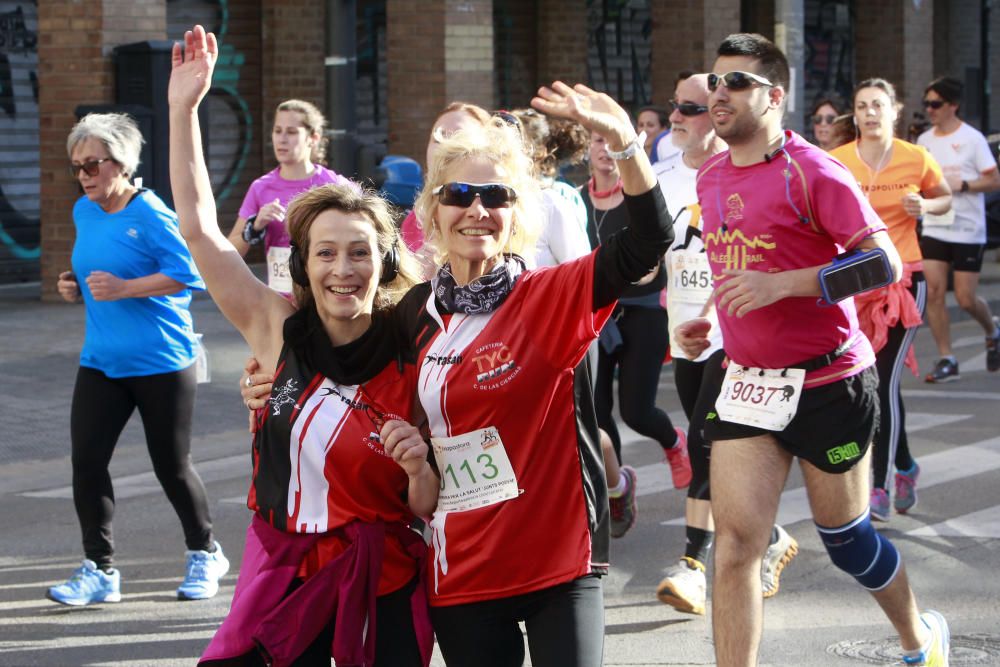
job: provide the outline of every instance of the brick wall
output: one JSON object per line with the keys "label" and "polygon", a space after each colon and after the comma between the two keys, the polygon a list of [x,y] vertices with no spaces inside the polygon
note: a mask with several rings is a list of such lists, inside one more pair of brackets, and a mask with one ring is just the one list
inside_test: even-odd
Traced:
{"label": "brick wall", "polygon": [[915,110],[922,112],[922,100],[923,90],[927,83],[934,78],[934,69],[932,52],[934,39],[934,2],[922,2],[918,11],[912,2],[907,1],[902,3],[904,7],[903,18],[902,44],[897,47],[903,57],[903,75],[900,81],[896,81],[898,98],[905,105],[900,115],[904,131]]}
{"label": "brick wall", "polygon": [[539,85],[549,84],[557,79],[569,83],[586,82],[587,42],[587,0],[542,0],[538,4],[537,14],[538,28],[538,69],[537,76]]}
{"label": "brick wall", "polygon": [[708,0],[701,2],[690,0],[653,0],[650,7],[653,21],[652,55],[653,99],[656,104],[665,104],[673,95],[674,83],[679,72],[688,69],[708,71],[714,62],[718,45],[727,35],[740,31],[740,0]]}
{"label": "brick wall", "polygon": [[538,4],[533,0],[508,0],[494,3],[494,53],[496,76],[496,89],[495,102],[498,107],[512,109],[527,106],[540,83],[538,75],[539,25],[537,18]]}
{"label": "brick wall", "polygon": [[889,0],[885,2],[867,2],[857,9],[854,24],[856,43],[856,76],[857,82],[872,77],[882,77],[898,85],[903,84],[903,71],[902,50],[898,44],[887,42],[903,32],[903,3],[910,0]]}
{"label": "brick wall", "polygon": [[73,0],[65,2],[40,2],[38,7],[39,29],[38,55],[40,184],[41,250],[42,296],[44,300],[58,300],[54,285],[59,273],[70,268],[70,258],[75,235],[71,212],[80,192],[67,170],[66,137],[76,121],[74,110],[80,104],[113,103],[114,85],[110,51],[117,44],[165,37],[165,0],[107,0],[98,3]]}
{"label": "brick wall", "polygon": [[445,0],[426,0],[418,4],[404,0],[386,0],[387,38],[386,57],[388,92],[387,108],[389,116],[388,131],[389,153],[408,155],[422,164],[431,123],[448,100],[445,82]]}

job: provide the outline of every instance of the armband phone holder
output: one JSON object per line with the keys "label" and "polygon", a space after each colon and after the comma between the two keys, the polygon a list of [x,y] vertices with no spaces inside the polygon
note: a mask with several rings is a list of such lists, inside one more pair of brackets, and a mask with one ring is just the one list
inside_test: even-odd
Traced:
{"label": "armband phone holder", "polygon": [[893,282],[893,271],[885,252],[881,247],[866,251],[855,250],[836,256],[831,265],[820,270],[819,279],[824,302],[831,305],[857,294],[888,285]]}

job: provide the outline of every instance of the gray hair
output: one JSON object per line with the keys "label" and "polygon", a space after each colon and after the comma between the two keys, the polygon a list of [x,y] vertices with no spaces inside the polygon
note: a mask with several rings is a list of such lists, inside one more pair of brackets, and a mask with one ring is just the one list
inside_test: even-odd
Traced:
{"label": "gray hair", "polygon": [[144,140],[136,122],[131,116],[123,113],[90,113],[83,117],[72,129],[67,140],[67,152],[70,157],[77,145],[86,140],[92,138],[99,140],[104,144],[113,160],[122,166],[125,176],[129,178],[134,175],[139,165],[141,148]]}

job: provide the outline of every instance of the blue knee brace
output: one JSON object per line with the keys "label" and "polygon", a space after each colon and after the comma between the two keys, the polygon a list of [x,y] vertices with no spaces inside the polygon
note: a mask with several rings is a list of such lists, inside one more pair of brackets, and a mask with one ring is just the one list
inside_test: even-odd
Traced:
{"label": "blue knee brace", "polygon": [[886,587],[895,577],[901,562],[900,556],[891,542],[875,530],[871,523],[869,512],[866,508],[864,514],[840,528],[825,528],[818,525],[816,527],[833,563],[842,570],[853,576],[862,586],[871,591],[877,591]]}

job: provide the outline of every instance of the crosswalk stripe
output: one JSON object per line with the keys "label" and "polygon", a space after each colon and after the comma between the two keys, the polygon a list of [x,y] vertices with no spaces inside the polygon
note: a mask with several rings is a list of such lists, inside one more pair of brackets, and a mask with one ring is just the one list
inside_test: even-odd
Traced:
{"label": "crosswalk stripe", "polygon": [[926,537],[938,536],[943,537],[961,537],[1000,538],[1000,504],[992,507],[949,519],[943,522],[908,531],[907,535],[913,536]]}
{"label": "crosswalk stripe", "polygon": [[[663,462],[637,467],[636,470],[639,482],[637,496],[643,496],[673,489],[669,479],[669,475]],[[907,424],[907,432],[911,434],[924,430],[971,418],[974,415],[966,414],[959,415],[930,413],[915,413],[906,414]]]}
{"label": "crosswalk stripe", "polygon": [[[924,490],[939,485],[1000,469],[1000,437],[994,437],[980,442],[920,457],[921,474],[920,479],[920,489]],[[783,492],[776,522],[782,525],[788,525],[812,518],[804,486]],[[684,516],[661,522],[661,525],[685,525]]]}

